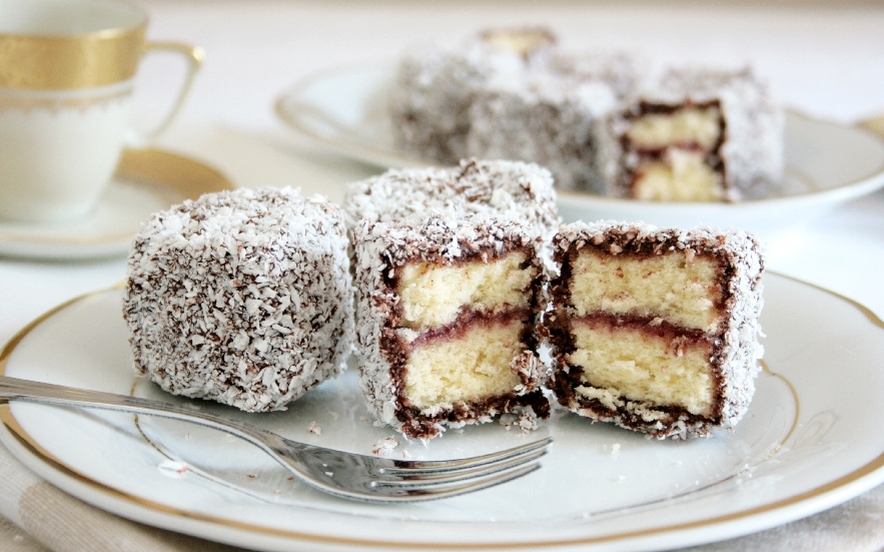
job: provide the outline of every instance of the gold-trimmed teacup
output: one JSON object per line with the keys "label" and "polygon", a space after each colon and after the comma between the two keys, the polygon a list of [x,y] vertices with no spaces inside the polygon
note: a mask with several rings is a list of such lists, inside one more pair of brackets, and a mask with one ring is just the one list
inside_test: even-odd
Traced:
{"label": "gold-trimmed teacup", "polygon": [[[96,203],[112,176],[124,146],[139,147],[147,145],[169,125],[179,110],[202,60],[202,49],[177,42],[145,42],[148,16],[135,5],[123,0],[0,0],[0,219],[33,222],[53,222],[74,219],[86,215]],[[143,54],[156,50],[168,50],[182,54],[188,62],[186,75],[176,100],[160,124],[149,133],[137,134],[129,126],[134,78]]]}

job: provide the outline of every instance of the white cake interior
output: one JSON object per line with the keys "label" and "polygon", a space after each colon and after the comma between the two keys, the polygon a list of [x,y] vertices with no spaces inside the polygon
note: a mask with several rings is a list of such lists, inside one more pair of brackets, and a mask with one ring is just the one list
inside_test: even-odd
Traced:
{"label": "white cake interior", "polygon": [[541,29],[510,29],[506,30],[494,30],[483,33],[482,37],[485,42],[500,51],[510,52],[518,54],[526,58],[533,52],[544,46],[552,44],[554,40],[553,36],[547,32]]}
{"label": "white cake interior", "polygon": [[717,106],[686,106],[668,113],[649,113],[634,119],[626,133],[631,148],[640,151],[660,151],[654,158],[642,158],[633,170],[632,196],[638,199],[664,201],[719,201],[723,195],[723,184],[720,173],[707,162],[707,156],[721,140],[721,112]]}
{"label": "white cake interior", "polygon": [[509,368],[512,360],[524,350],[520,338],[524,323],[519,320],[479,326],[460,336],[420,346],[413,350],[406,364],[405,394],[412,404],[423,411],[441,407],[448,407],[457,402],[468,402],[511,393],[519,383],[518,377]]}
{"label": "white cake interior", "polygon": [[703,107],[687,106],[668,113],[651,113],[640,116],[634,120],[626,134],[632,144],[639,148],[658,149],[676,145],[695,147],[708,151],[718,143],[721,131],[720,122],[721,118],[720,111],[716,106]]}
{"label": "white cake interior", "polygon": [[713,257],[695,254],[692,250],[675,251],[667,254],[644,257],[625,255],[607,255],[588,249],[581,252],[573,262],[571,283],[572,301],[578,316],[599,312],[661,319],[678,326],[706,331],[716,331],[720,316],[716,305],[721,293],[716,283],[719,268]]}
{"label": "white cake interior", "polygon": [[[610,409],[617,410],[623,398],[647,405],[681,407],[696,415],[712,415],[715,381],[711,362],[712,342],[703,336],[716,334],[723,322],[720,307],[719,265],[714,257],[697,253],[691,249],[669,251],[658,255],[607,254],[587,247],[579,252],[571,265],[570,292],[576,316],[571,320],[571,330],[576,349],[567,359],[570,364],[582,368],[581,385],[574,390],[584,398],[597,398]],[[629,316],[630,324],[616,321]],[[658,327],[665,322],[669,330]]]}
{"label": "white cake interior", "polygon": [[661,158],[640,161],[634,171],[633,198],[649,201],[718,201],[723,197],[722,180],[720,175],[706,162],[704,154],[696,151],[671,148]]}
{"label": "white cake interior", "polygon": [[[530,264],[525,268],[526,254],[520,251],[514,251],[501,258],[483,262],[479,259],[451,265],[437,265],[429,263],[409,263],[402,268],[397,287],[403,319],[400,336],[414,344],[406,364],[405,395],[411,403],[423,411],[450,406],[457,402],[470,402],[511,393],[520,382],[511,368],[514,359],[523,353],[524,346],[521,341],[526,324],[524,317],[506,317],[506,313],[514,309],[528,309],[531,305],[531,282],[537,275],[537,268]],[[442,339],[419,340],[425,332],[444,327],[452,329]],[[457,328],[451,326],[458,318],[469,326]],[[464,313],[474,313],[475,317],[463,317]]]}
{"label": "white cake interior", "polygon": [[[613,398],[624,397],[630,400],[658,406],[680,406],[697,415],[711,415],[714,382],[709,367],[710,347],[706,342],[675,344],[670,340],[637,328],[578,323],[573,328],[577,349],[570,357],[571,363],[584,369],[581,381],[592,387],[606,391]],[[585,396],[591,396],[594,392],[581,385],[575,390]],[[607,404],[609,408],[616,409],[617,405]]]}
{"label": "white cake interior", "polygon": [[529,297],[526,291],[535,273],[534,268],[520,268],[526,259],[524,252],[515,251],[502,258],[485,263],[477,261],[453,265],[440,265],[428,263],[409,263],[402,268],[397,288],[403,315],[402,325],[409,328],[438,327],[454,322],[460,312],[466,309],[477,311],[490,311],[500,307],[528,307]]}

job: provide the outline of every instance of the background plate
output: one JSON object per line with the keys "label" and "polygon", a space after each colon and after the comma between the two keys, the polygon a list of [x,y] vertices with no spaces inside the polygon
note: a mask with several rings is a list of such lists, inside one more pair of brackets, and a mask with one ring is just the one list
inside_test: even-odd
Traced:
{"label": "background plate", "polygon": [[[786,179],[784,190],[780,195],[738,203],[666,203],[616,199],[584,193],[559,193],[559,210],[566,221],[607,219],[646,222],[660,226],[688,227],[709,223],[721,228],[737,227],[769,235],[801,222],[809,221],[845,202],[872,192],[884,186],[884,142],[867,130],[811,118],[792,111],[786,111],[785,144]],[[275,105],[277,115],[294,130],[345,155],[383,167],[426,166],[431,162],[406,157],[397,153],[394,147],[386,104],[395,66],[387,64],[330,70],[308,77],[281,94]]]}

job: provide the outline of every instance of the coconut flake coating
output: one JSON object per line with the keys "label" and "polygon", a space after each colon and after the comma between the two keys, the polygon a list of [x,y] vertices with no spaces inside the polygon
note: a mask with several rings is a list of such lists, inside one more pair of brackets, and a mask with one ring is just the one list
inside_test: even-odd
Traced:
{"label": "coconut flake coating", "polygon": [[[627,151],[621,141],[633,118],[647,105],[675,108],[715,103],[721,107],[725,138],[707,160],[710,169],[721,182],[714,199],[733,202],[775,193],[782,183],[783,155],[783,113],[767,86],[749,70],[734,71],[701,67],[677,68],[657,66],[641,55],[619,52],[568,52],[559,48],[554,34],[547,30],[533,31],[549,38],[524,48],[517,29],[477,32],[456,46],[439,44],[409,50],[400,61],[388,101],[395,148],[409,156],[449,164],[468,157],[524,160],[538,163],[552,171],[559,189],[633,198],[632,182],[645,152]],[[693,181],[679,161],[678,182]],[[509,32],[511,40],[492,40],[488,37],[505,37]]]}
{"label": "coconut flake coating", "polygon": [[576,313],[568,304],[567,282],[560,278],[552,281],[555,314],[550,321],[555,363],[552,386],[560,403],[571,411],[598,421],[611,422],[626,428],[644,432],[661,439],[709,436],[713,428],[733,428],[746,413],[755,390],[754,380],[760,370],[758,363],[764,352],[758,340],[760,332],[759,318],[763,306],[762,283],[764,263],[759,244],[752,235],[740,230],[723,231],[705,227],[690,229],[660,229],[644,223],[599,222],[590,224],[579,222],[563,226],[552,245],[560,262],[568,250],[576,246],[578,250],[588,244],[610,255],[628,254],[646,258],[676,250],[716,255],[725,267],[719,277],[724,288],[723,327],[712,337],[715,342],[715,354],[709,361],[715,375],[717,403],[712,417],[690,415],[685,412],[676,412],[639,401],[613,398],[618,407],[613,410],[596,401],[590,401],[574,392],[580,376],[563,359],[563,344],[567,344],[568,318]]}
{"label": "coconut flake coating", "polygon": [[472,155],[485,158],[520,159],[538,163],[551,171],[555,176],[556,187],[561,190],[593,191],[602,192],[603,174],[599,173],[597,157],[605,153],[596,146],[604,137],[604,111],[599,105],[609,106],[615,101],[608,87],[596,82],[577,85],[552,80],[545,82],[538,82],[520,89],[489,89],[477,91],[470,109],[471,129],[467,139],[467,151]]}
{"label": "coconut flake coating", "polygon": [[[544,29],[514,29],[479,33],[456,45],[434,44],[422,44],[411,50],[401,59],[392,88],[389,102],[394,142],[399,150],[419,158],[434,160],[444,164],[453,164],[470,155],[466,147],[466,140],[471,124],[469,112],[473,93],[493,81],[520,80],[527,74],[545,67],[556,49],[556,38]],[[541,38],[527,49],[498,40],[508,34],[522,35],[526,33]]]}
{"label": "coconut flake coating", "polygon": [[354,339],[354,317],[346,229],[341,210],[319,197],[305,198],[292,189],[265,188],[256,191],[247,189],[209,194],[155,214],[137,235],[128,260],[128,276],[123,295],[123,313],[129,330],[135,368],[172,394],[215,400],[251,412],[283,410],[286,404],[343,369]]}
{"label": "coconut flake coating", "polygon": [[577,56],[560,54],[552,58],[543,71],[526,72],[521,79],[496,79],[473,91],[469,112],[470,126],[466,141],[466,152],[478,158],[515,159],[534,162],[550,170],[554,177],[556,189],[604,193],[604,176],[602,170],[609,162],[610,151],[599,146],[605,141],[605,126],[608,114],[618,106],[623,97],[631,93],[639,80],[639,60],[624,54],[600,54]]}
{"label": "coconut flake coating", "polygon": [[430,212],[455,220],[478,214],[492,215],[500,220],[517,220],[535,228],[539,235],[551,237],[560,224],[552,178],[549,171],[534,164],[510,161],[463,160],[456,167],[390,170],[379,176],[349,184],[345,196],[344,207],[349,227],[355,227],[362,218],[390,223],[397,222],[416,216],[423,221]]}

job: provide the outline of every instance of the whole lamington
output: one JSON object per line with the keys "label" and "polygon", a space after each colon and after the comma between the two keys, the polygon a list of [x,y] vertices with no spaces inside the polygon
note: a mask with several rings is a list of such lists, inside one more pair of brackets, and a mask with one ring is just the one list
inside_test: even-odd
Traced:
{"label": "whole lamington", "polygon": [[154,215],[136,237],[128,261],[128,276],[123,295],[123,313],[129,330],[135,368],[172,394],[215,400],[251,412],[281,410],[285,405],[326,379],[339,374],[352,348],[354,326],[347,237],[342,212],[321,198],[304,198],[294,190],[268,188],[255,191],[246,189],[205,195]]}

